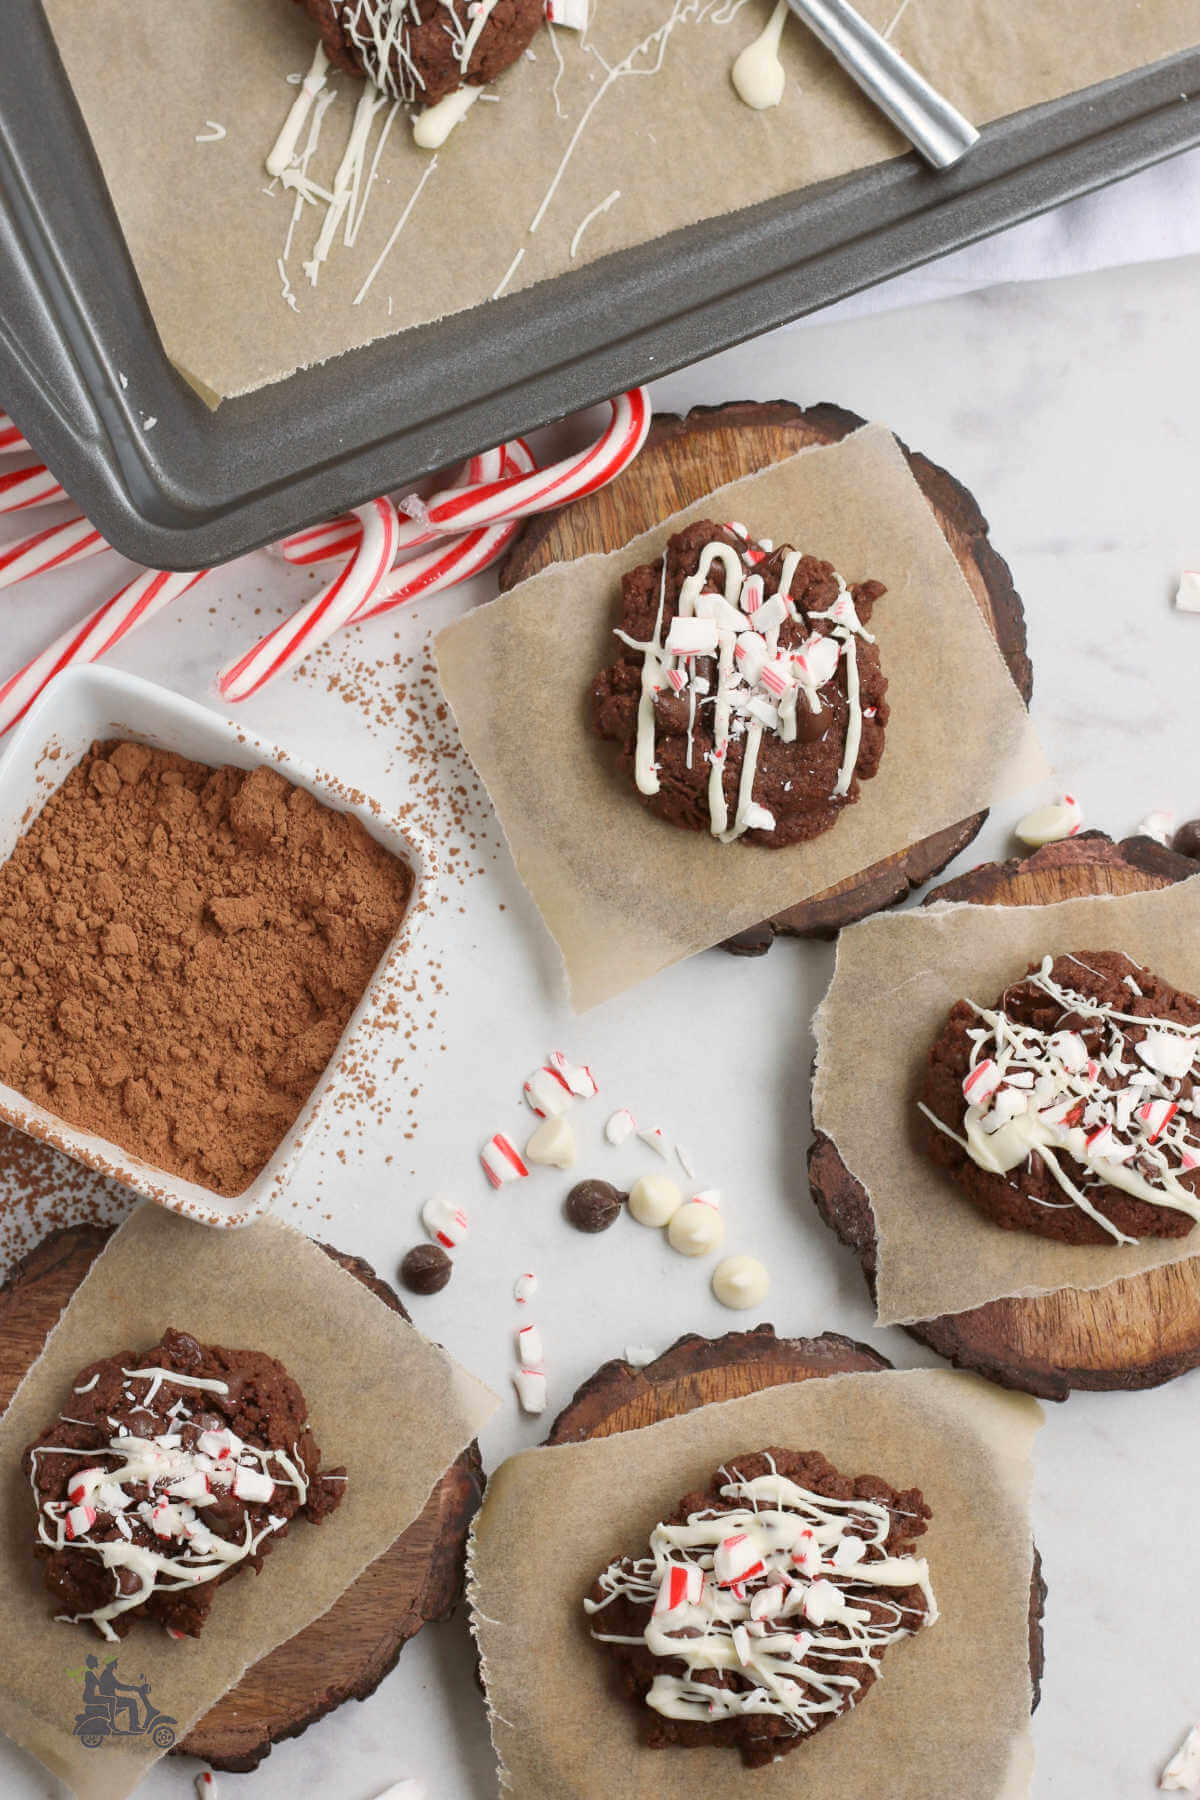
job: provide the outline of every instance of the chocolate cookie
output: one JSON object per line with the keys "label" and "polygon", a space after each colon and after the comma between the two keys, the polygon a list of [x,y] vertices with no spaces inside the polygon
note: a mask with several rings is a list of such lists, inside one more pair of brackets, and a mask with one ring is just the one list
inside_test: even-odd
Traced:
{"label": "chocolate cookie", "polygon": [[738,1456],[715,1473],[706,1490],[686,1494],[670,1517],[651,1531],[648,1555],[618,1558],[601,1574],[584,1603],[594,1640],[606,1645],[622,1692],[642,1708],[646,1742],[654,1747],[736,1747],[750,1768],[775,1761],[860,1702],[876,1679],[885,1649],[938,1617],[926,1562],[910,1553],[932,1514],[918,1488],[899,1492],[875,1476],[842,1477],[820,1453],[775,1448]]}
{"label": "chocolate cookie", "polygon": [[1183,1237],[1200,1216],[1200,1003],[1117,951],[1078,952],[1032,964],[1026,977],[1009,986],[990,1009],[959,1000],[930,1052],[920,1109],[926,1120],[925,1147],[932,1160],[949,1169],[971,1200],[997,1224],[1073,1244],[1127,1243],[1142,1237]]}
{"label": "chocolate cookie", "polygon": [[545,18],[543,0],[467,0],[455,7],[442,0],[297,0],[315,23],[331,64],[368,80],[397,99],[422,108],[431,106],[465,84],[484,85],[494,79],[521,56]]}
{"label": "chocolate cookie", "polygon": [[174,1636],[199,1636],[219,1585],[250,1566],[256,1570],[297,1513],[317,1524],[338,1505],[345,1491],[345,1470],[320,1471],[320,1453],[308,1428],[305,1397],[281,1364],[261,1352],[202,1346],[185,1333],[169,1329],[156,1347],[103,1358],[81,1369],[59,1415],[25,1453],[24,1464],[38,1510],[36,1548],[60,1621],[91,1624],[110,1642],[124,1637],[138,1618],[152,1619]]}
{"label": "chocolate cookie", "polygon": [[829,563],[791,549],[752,542],[741,527],[700,521],[671,537],[660,562],[638,566],[623,576],[619,660],[597,675],[590,692],[594,731],[619,746],[621,769],[630,776],[644,805],[669,823],[729,841],[779,847],[806,841],[829,829],[880,766],[889,711],[878,649],[867,627],[884,586],[870,580],[848,587]]}

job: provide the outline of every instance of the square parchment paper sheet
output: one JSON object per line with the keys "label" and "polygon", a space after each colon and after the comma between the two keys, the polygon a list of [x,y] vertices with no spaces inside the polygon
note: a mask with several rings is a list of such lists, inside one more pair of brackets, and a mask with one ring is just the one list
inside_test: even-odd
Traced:
{"label": "square parchment paper sheet", "polygon": [[[830,448],[814,448],[708,496],[617,552],[552,567],[446,629],[437,640],[438,669],[467,751],[488,788],[524,880],[563,954],[574,1003],[581,1010],[626,989],[659,970],[877,863],[1043,777],[1047,767],[1014,684],[948,545],[889,431],[873,424]],[[781,849],[718,844],[709,834],[683,831],[645,811],[615,755],[590,729],[587,694],[593,677],[615,657],[621,573],[659,556],[669,535],[702,517],[743,520],[753,536],[791,543],[830,560],[849,583],[875,576],[889,589],[872,614],[892,711],[881,768],[831,830],[809,843]]]}
{"label": "square parchment paper sheet", "polygon": [[[337,243],[314,289],[302,271],[322,225],[323,209],[308,206],[289,242],[292,196],[265,193],[264,161],[295,95],[285,76],[308,69],[316,34],[291,0],[44,0],[167,354],[214,399],[240,393],[363,343],[489,300],[508,278],[508,292],[679,229],[901,153],[905,144],[803,26],[790,21],[782,39],[787,92],[778,110],[756,114],[735,96],[728,70],[765,24],[772,0],[592,0],[590,33],[539,32],[526,59],[506,72],[434,159],[414,146],[403,115],[394,120],[378,162],[376,182],[353,250]],[[859,0],[868,18],[978,124],[1149,64],[1200,40],[1200,0]],[[327,187],[346,146],[360,83],[342,75],[307,172]],[[227,132],[219,141],[196,143],[210,119]],[[369,145],[372,158],[385,114],[379,115]]]}
{"label": "square parchment paper sheet", "polygon": [[[469,1588],[503,1786],[520,1800],[685,1800],[729,1794],[809,1800],[885,1795],[891,1800],[1010,1800],[1027,1797],[1031,1770],[1029,1624],[1032,1547],[1029,1514],[1032,1442],[1043,1415],[1037,1404],[948,1371],[842,1375],[787,1385],[594,1442],[529,1451],[508,1460],[493,1478],[474,1530]],[[651,1749],[640,1744],[638,1711],[612,1686],[612,1659],[591,1641],[581,1602],[599,1572],[618,1554],[643,1554],[651,1528],[730,1456],[774,1445],[820,1449],[845,1474],[869,1473],[922,1489],[934,1515],[920,1552],[928,1556],[940,1621],[888,1650],[881,1677],[861,1705],[776,1764],[746,1772],[731,1749]]]}
{"label": "square parchment paper sheet", "polygon": [[813,1127],[834,1140],[842,1159],[869,1194],[878,1236],[877,1314],[882,1325],[961,1312],[1002,1296],[1029,1297],[1067,1287],[1088,1289],[1200,1254],[1200,1226],[1181,1239],[1145,1240],[1134,1246],[1070,1246],[991,1224],[920,1148],[918,1101],[928,1052],[958,998],[990,1006],[1006,985],[1047,954],[1119,949],[1187,992],[1200,993],[1200,883],[1200,876],[1159,892],[1077,899],[1038,908],[949,904],[867,920],[840,934],[834,978],[815,1019],[818,1064],[813,1100]]}
{"label": "square parchment paper sheet", "polygon": [[[153,1705],[175,1718],[178,1739],[261,1657],[318,1618],[421,1512],[433,1486],[497,1407],[496,1398],[301,1234],[270,1218],[238,1231],[213,1231],[146,1204],[115,1234],[81,1285],[0,1424],[0,1581],[5,1597],[5,1654],[0,1686],[0,1726],[87,1800],[120,1800],[136,1786],[158,1754],[146,1739],[113,1740],[91,1751],[70,1735],[81,1703],[81,1672],[87,1653],[118,1657],[122,1679],[148,1678]],[[281,1361],[306,1395],[312,1427],[326,1466],[347,1466],[347,1498],[319,1527],[298,1519],[270,1552],[262,1569],[221,1586],[204,1633],[197,1641],[174,1642],[156,1627],[138,1623],[120,1647],[105,1644],[91,1628],[57,1623],[33,1553],[34,1509],[20,1463],[25,1448],[68,1403],[75,1371],[101,1355],[152,1346],[171,1325],[208,1342],[263,1350]]]}

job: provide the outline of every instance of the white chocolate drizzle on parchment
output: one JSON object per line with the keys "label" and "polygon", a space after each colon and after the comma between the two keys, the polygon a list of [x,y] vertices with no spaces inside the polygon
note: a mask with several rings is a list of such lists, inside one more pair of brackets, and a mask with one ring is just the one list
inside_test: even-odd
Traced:
{"label": "white chocolate drizzle on parchment", "polygon": [[[301,257],[302,271],[313,286],[340,239],[346,249],[354,247],[368,211],[383,146],[399,107],[420,105],[419,79],[414,69],[398,84],[393,78],[385,94],[351,76],[346,86],[358,96],[337,172],[327,188],[308,178],[326,108],[344,92],[330,82],[330,65],[320,45],[267,160],[268,172],[296,197],[277,271],[283,300],[296,311],[300,304],[289,268],[296,228],[310,206],[319,217],[312,249]],[[523,259],[526,243],[550,218],[564,173],[581,148],[607,95],[625,77],[653,78],[661,72],[670,41],[681,27],[727,28],[737,17],[748,0],[673,0],[665,19],[617,61],[606,61],[587,34],[548,26],[558,71],[554,83],[555,111],[570,135],[525,230],[516,241],[496,242],[497,298],[503,294]],[[435,106],[413,114],[413,139],[422,147],[439,150],[478,98],[492,97],[476,86],[463,86]],[[399,4],[385,23],[373,12],[358,19],[352,35],[367,66],[380,71],[390,68],[390,48],[401,46],[409,22],[407,5]],[[436,193],[428,192],[436,158],[422,172],[403,204],[375,262],[353,298],[360,305],[387,263],[404,231],[422,213],[418,203],[436,204]],[[569,39],[568,55],[592,58],[600,76],[574,124],[559,98],[558,86],[564,64],[560,38]],[[462,68],[496,0],[442,0]],[[586,228],[613,203],[611,199],[581,219],[554,220],[566,244],[577,248]],[[446,163],[453,181],[470,180],[470,171],[460,158]],[[301,148],[301,135],[307,121],[311,126]],[[468,17],[471,4],[481,9]]]}
{"label": "white chocolate drizzle on parchment", "polygon": [[[1025,978],[1060,1007],[1060,1019],[1074,1014],[1103,1034],[1101,1043],[1091,1049],[1077,1029],[1046,1031],[1014,1021],[1004,1011],[972,1006],[982,1023],[967,1033],[972,1042],[969,1071],[964,1083],[963,1137],[919,1101],[919,1108],[933,1126],[959,1143],[977,1166],[995,1175],[1012,1175],[1038,1154],[1065,1196],[1062,1206],[1076,1206],[1121,1244],[1132,1243],[1092,1201],[1091,1193],[1106,1185],[1154,1205],[1175,1208],[1200,1221],[1200,1200],[1178,1177],[1200,1166],[1200,1094],[1180,1094],[1185,1079],[1200,1083],[1200,1027],[1121,1011],[1051,977],[1054,959],[1047,954],[1035,975]],[[1076,1184],[1061,1165],[1060,1152],[1088,1171],[1086,1180]],[[1137,1044],[1128,1040],[1130,1026],[1146,1033]],[[1125,980],[1139,994],[1132,976]]]}
{"label": "white chocolate drizzle on parchment", "polygon": [[[206,1527],[201,1512],[231,1492],[249,1504],[268,1505],[277,1485],[295,1488],[303,1505],[309,1488],[297,1445],[290,1452],[247,1443],[227,1427],[199,1432],[194,1448],[183,1447],[182,1429],[194,1416],[183,1394],[168,1409],[161,1434],[140,1438],[109,1420],[113,1435],[102,1449],[44,1445],[30,1451],[30,1480],[38,1510],[38,1540],[50,1550],[69,1550],[95,1557],[113,1576],[113,1599],[90,1612],[57,1616],[64,1623],[92,1622],[108,1641],[119,1641],[109,1621],[146,1601],[152,1593],[185,1590],[216,1579],[255,1553],[264,1539],[287,1526],[287,1517],[267,1512],[259,1528],[247,1510],[242,1538],[229,1540]],[[122,1370],[127,1383],[146,1380],[150,1385],[139,1401],[145,1410],[152,1408],[161,1387],[228,1393],[225,1381],[192,1377],[158,1366]],[[37,1501],[38,1458],[50,1455],[69,1455],[89,1463],[71,1478],[67,1499]],[[164,1550],[134,1540],[134,1526],[139,1536],[161,1539]],[[89,1392],[99,1376],[74,1391]],[[135,1392],[126,1384],[125,1398],[133,1401]]]}
{"label": "white chocolate drizzle on parchment", "polygon": [[[644,795],[660,791],[655,758],[655,698],[668,687],[688,700],[687,767],[692,767],[695,722],[699,708],[712,708],[713,749],[709,752],[708,802],[711,834],[723,843],[732,842],[749,829],[771,831],[777,824],[772,813],[753,799],[753,787],[764,730],[789,743],[797,738],[797,707],[803,705],[818,715],[826,703],[822,698],[844,662],[848,714],[844,752],[832,797],[846,796],[857,764],[862,724],[855,637],[875,641],[860,623],[846,582],[837,574],[839,594],[828,610],[802,613],[788,593],[803,552],[789,549],[783,557],[776,592],[766,597],[762,577],[745,567],[743,558],[762,563],[771,546],[747,541],[744,553],[718,539],[703,546],[696,571],[683,580],[676,605],[678,620],[700,620],[709,630],[713,645],[707,652],[671,652],[673,620],[664,634],[667,558],[664,552],[655,629],[649,641],[637,641],[618,628],[614,635],[643,657],[635,746],[635,783]],[[734,818],[730,825],[723,774],[732,739],[745,737]],[[815,619],[830,624],[829,633],[814,632],[797,648],[779,651],[779,630],[787,618],[802,625]],[[717,562],[723,569],[723,591],[708,588],[708,576]]]}
{"label": "white chocolate drizzle on parchment", "polygon": [[[597,1642],[646,1647],[656,1657],[684,1662],[687,1673],[655,1675],[645,1703],[664,1716],[704,1723],[753,1714],[774,1714],[801,1734],[854,1705],[863,1680],[843,1667],[854,1662],[877,1675],[883,1650],[939,1617],[925,1558],[889,1555],[886,1547],[893,1516],[880,1502],[817,1495],[779,1474],[768,1455],[772,1472],[746,1480],[724,1469],[720,1497],[744,1503],[727,1511],[693,1512],[685,1525],[657,1525],[650,1534],[648,1558],[614,1560],[598,1579],[605,1598],[583,1601]],[[605,1633],[603,1612],[617,1598],[654,1609],[639,1638]],[[921,1590],[924,1609],[880,1599],[871,1589]],[[733,1672],[742,1678],[737,1686],[716,1687],[696,1678],[705,1671]]]}

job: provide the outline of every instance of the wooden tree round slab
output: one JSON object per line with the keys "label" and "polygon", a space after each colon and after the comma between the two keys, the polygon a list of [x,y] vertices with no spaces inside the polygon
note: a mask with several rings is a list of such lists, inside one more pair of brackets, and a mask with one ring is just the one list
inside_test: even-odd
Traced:
{"label": "wooden tree round slab", "polygon": [[[196,1756],[220,1771],[252,1771],[279,1740],[295,1736],[348,1699],[366,1699],[395,1664],[405,1643],[428,1622],[448,1618],[461,1595],[466,1535],[483,1493],[483,1473],[477,1446],[472,1444],[447,1471],[417,1520],[360,1576],[327,1613],[259,1661],[191,1730],[172,1753]],[[81,1225],[54,1232],[18,1263],[0,1292],[0,1410],[6,1407],[70,1298],[114,1229]],[[329,1255],[394,1310],[408,1316],[392,1289],[363,1261],[323,1246]]]}
{"label": "wooden tree round slab", "polygon": [[[638,1370],[619,1358],[605,1364],[581,1386],[553,1423],[546,1444],[561,1445],[638,1429],[712,1403],[744,1397],[770,1387],[833,1375],[891,1370],[891,1363],[868,1346],[832,1332],[809,1339],[778,1339],[772,1326],[766,1323],[749,1332],[734,1332],[714,1340],[690,1333],[677,1340],[662,1356]],[[1033,1709],[1037,1708],[1044,1665],[1042,1618],[1047,1589],[1035,1547],[1030,1596],[1030,1667],[1033,1685]]]}
{"label": "wooden tree round slab", "polygon": [[[1064,1399],[1072,1389],[1140,1389],[1160,1384],[1200,1364],[1200,1259],[1191,1258],[1090,1291],[1067,1289],[1031,1299],[1001,1299],[964,1312],[904,1326],[908,1333],[960,1367],[971,1369],[1000,1384],[1049,1399]],[[1090,833],[1011,862],[984,865],[933,890],[925,901],[952,900],[1001,905],[1043,905],[1096,894],[1119,895],[1165,887],[1197,872],[1197,864],[1142,837],[1116,844],[1099,833]],[[867,1193],[847,1170],[830,1138],[817,1134],[809,1156],[810,1189],[822,1218],[857,1254],[872,1291],[876,1264],[876,1226]]]}
{"label": "wooden tree round slab", "polygon": [[[609,486],[555,513],[535,516],[525,526],[502,568],[502,591],[553,563],[613,551],[715,488],[783,460],[807,446],[834,444],[865,423],[858,415],[828,403],[804,409],[788,401],[746,402],[693,410],[686,418],[659,414],[636,461]],[[726,948],[743,955],[763,954],[779,931],[802,936],[828,936],[846,924],[898,901],[937,873],[975,837],[987,815],[981,812],[868,868],[726,942]],[[901,446],[1026,703],[1031,696],[1032,672],[1026,649],[1024,614],[1007,566],[990,545],[987,523],[972,495],[943,468]]]}

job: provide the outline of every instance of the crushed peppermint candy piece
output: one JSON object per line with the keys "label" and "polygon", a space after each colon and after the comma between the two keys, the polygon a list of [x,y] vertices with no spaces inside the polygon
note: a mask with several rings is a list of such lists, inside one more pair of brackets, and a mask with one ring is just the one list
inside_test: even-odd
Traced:
{"label": "crushed peppermint candy piece", "polygon": [[758,830],[767,831],[773,830],[776,822],[774,814],[770,810],[756,802],[751,801],[743,810],[743,820],[748,831]]}
{"label": "crushed peppermint candy piece", "polygon": [[[747,578],[743,584],[739,598],[740,605],[745,614],[752,615],[758,613],[764,604],[765,583],[762,575],[756,574]],[[764,629],[756,618],[755,623],[757,629]]]}
{"label": "crushed peppermint candy piece", "polygon": [[1164,1770],[1159,1783],[1160,1790],[1182,1792],[1194,1794],[1200,1787],[1200,1724],[1192,1728]]}
{"label": "crushed peppermint candy piece", "polygon": [[675,1155],[680,1165],[689,1178],[695,1179],[695,1171],[688,1153],[680,1143],[675,1144]]}
{"label": "crushed peppermint candy piece", "polygon": [[673,1564],[668,1564],[654,1603],[653,1611],[655,1615],[676,1611],[685,1605],[696,1605],[701,1601],[704,1585],[704,1573],[697,1564]]}
{"label": "crushed peppermint candy piece", "polygon": [[1035,809],[1023,817],[1014,828],[1014,834],[1021,843],[1034,848],[1075,836],[1082,826],[1082,813],[1078,801],[1068,793],[1062,800]]}
{"label": "crushed peppermint candy piece", "polygon": [[[195,1789],[198,1800],[216,1800],[217,1788],[215,1778],[211,1772],[206,1770],[195,1776]],[[168,1627],[169,1635],[181,1639],[185,1635]]]}
{"label": "crushed peppermint candy piece", "polygon": [[520,1305],[526,1304],[538,1288],[538,1281],[536,1275],[532,1272],[524,1272],[516,1278],[513,1289],[515,1302]]}
{"label": "crushed peppermint candy piece", "polygon": [[1149,1143],[1154,1143],[1160,1136],[1178,1110],[1177,1103],[1160,1099],[1144,1103],[1136,1108],[1135,1117],[1147,1127]]}
{"label": "crushed peppermint candy piece", "polygon": [[1137,835],[1147,836],[1165,847],[1169,845],[1174,832],[1176,815],[1171,809],[1150,811],[1136,827]]}
{"label": "crushed peppermint candy piece", "polygon": [[639,1138],[665,1160],[670,1160],[670,1151],[665,1135],[659,1127],[640,1129],[637,1134]]}
{"label": "crushed peppermint candy piece", "polygon": [[598,1085],[589,1065],[575,1065],[560,1051],[550,1051],[546,1064],[561,1078],[573,1096],[586,1099],[594,1097],[598,1092]]}
{"label": "crushed peppermint candy piece", "polygon": [[468,1228],[468,1216],[462,1208],[456,1207],[444,1196],[434,1195],[422,1206],[421,1217],[423,1226],[432,1239],[446,1249],[455,1248],[466,1235]]}
{"label": "crushed peppermint candy piece", "polygon": [[97,1510],[90,1505],[84,1504],[72,1507],[66,1515],[65,1534],[69,1540],[85,1535],[97,1519]]}
{"label": "crushed peppermint candy piece", "polygon": [[671,620],[664,647],[667,654],[687,657],[715,655],[718,647],[718,630],[716,622],[693,617],[677,616]]}
{"label": "crushed peppermint candy piece", "polygon": [[732,1587],[755,1579],[763,1574],[766,1569],[758,1539],[748,1532],[734,1534],[721,1540],[715,1548],[713,1560],[714,1574],[719,1587]]}
{"label": "crushed peppermint candy piece", "polygon": [[1067,1072],[1074,1073],[1085,1069],[1089,1062],[1085,1040],[1077,1033],[1065,1030],[1052,1033],[1047,1040],[1047,1048],[1051,1054],[1057,1057]]}
{"label": "crushed peppermint candy piece", "polygon": [[981,1106],[1000,1086],[1003,1079],[994,1060],[988,1058],[975,1065],[964,1079],[962,1085],[964,1095],[970,1105]]}
{"label": "crushed peppermint candy piece", "polygon": [[609,1116],[604,1128],[604,1135],[609,1144],[618,1146],[626,1141],[637,1129],[637,1122],[631,1111],[622,1107]]}
{"label": "crushed peppermint candy piece", "polygon": [[503,1133],[497,1133],[486,1144],[480,1154],[481,1163],[491,1185],[495,1188],[528,1176],[529,1170],[512,1143]]}
{"label": "crushed peppermint candy piece", "polygon": [[624,1351],[624,1360],[631,1368],[638,1369],[645,1367],[657,1359],[659,1353],[654,1349],[648,1346],[626,1345]]}
{"label": "crushed peppermint candy piece", "polygon": [[528,1414],[539,1414],[544,1411],[547,1403],[547,1383],[544,1371],[522,1368],[515,1373],[512,1378],[521,1409]]}
{"label": "crushed peppermint candy piece", "polygon": [[1180,1078],[1190,1071],[1200,1046],[1195,1038],[1188,1038],[1163,1030],[1148,1030],[1142,1040],[1134,1046],[1136,1055],[1152,1070],[1170,1078]]}
{"label": "crushed peppermint candy piece", "polygon": [[545,11],[548,22],[566,29],[582,32],[586,31],[588,20],[588,7],[587,0],[545,0]]}
{"label": "crushed peppermint candy piece", "polygon": [[524,1097],[533,1112],[540,1118],[556,1116],[564,1112],[573,1100],[572,1091],[562,1074],[547,1065],[533,1073],[523,1084]]}
{"label": "crushed peppermint candy piece", "polygon": [[275,1482],[261,1471],[239,1465],[235,1471],[232,1488],[235,1497],[251,1501],[263,1502],[271,1500],[275,1490]]}
{"label": "crushed peppermint candy piece", "polygon": [[1200,613],[1200,570],[1184,570],[1181,576],[1175,598],[1175,605],[1178,610],[1193,613]]}
{"label": "crushed peppermint candy piece", "polygon": [[516,1335],[518,1357],[522,1367],[533,1369],[541,1369],[544,1361],[544,1347],[539,1327],[531,1324],[519,1328]]}

